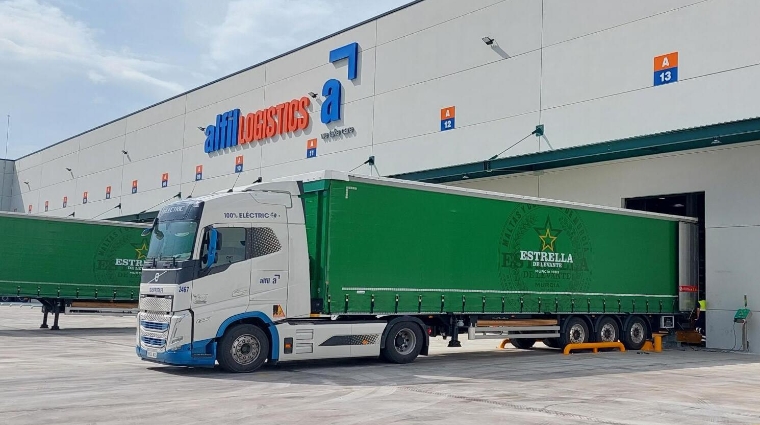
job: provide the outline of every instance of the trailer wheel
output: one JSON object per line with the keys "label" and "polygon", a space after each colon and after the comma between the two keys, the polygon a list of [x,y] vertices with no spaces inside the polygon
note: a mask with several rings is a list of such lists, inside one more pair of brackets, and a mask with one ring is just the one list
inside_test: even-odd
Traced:
{"label": "trailer wheel", "polygon": [[266,334],[262,329],[254,325],[248,324],[240,324],[227,331],[220,341],[217,354],[217,359],[221,367],[228,372],[241,373],[247,373],[255,371],[263,365],[268,357],[269,353],[270,344]]}
{"label": "trailer wheel", "polygon": [[638,316],[632,316],[626,323],[623,338],[623,343],[626,349],[631,350],[640,350],[645,343],[648,335],[648,325],[644,319]]}
{"label": "trailer wheel", "polygon": [[561,347],[561,343],[559,338],[547,338],[543,340],[542,339],[543,344],[550,348],[552,348],[557,349]]}
{"label": "trailer wheel", "polygon": [[615,319],[611,317],[607,316],[602,318],[599,322],[597,326],[596,333],[596,342],[614,342],[620,340],[620,330],[618,325]]}
{"label": "trailer wheel", "polygon": [[524,350],[530,349],[533,347],[536,341],[535,339],[522,338],[518,338],[514,339],[510,338],[510,342],[515,348],[522,349],[526,349]]}
{"label": "trailer wheel", "polygon": [[589,331],[588,326],[583,319],[576,317],[571,317],[566,320],[560,338],[561,346],[565,346],[571,344],[585,343],[589,341]]}
{"label": "trailer wheel", "polygon": [[412,322],[399,322],[392,327],[387,335],[385,346],[381,351],[381,355],[389,362],[400,364],[410,363],[416,359],[420,352],[424,343],[422,331],[418,325]]}

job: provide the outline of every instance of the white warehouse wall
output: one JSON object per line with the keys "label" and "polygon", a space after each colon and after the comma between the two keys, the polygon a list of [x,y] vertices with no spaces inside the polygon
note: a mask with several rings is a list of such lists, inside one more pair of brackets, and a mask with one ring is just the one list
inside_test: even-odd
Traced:
{"label": "white warehouse wall", "polygon": [[690,151],[673,154],[633,159],[548,171],[541,173],[489,179],[472,180],[455,184],[462,187],[617,207],[621,207],[625,198],[676,194],[690,192],[705,192],[707,333],[707,346],[713,348],[731,349],[740,343],[741,329],[737,324],[735,340],[733,317],[736,310],[742,307],[744,294],[748,296],[750,308],[755,316],[749,327],[749,341],[754,352],[760,352],[760,326],[756,325],[760,316],[760,287],[754,265],[756,255],[755,242],[760,236],[760,197],[756,196],[760,181],[760,170],[757,165],[760,154],[760,141],[746,144]]}
{"label": "white warehouse wall", "polygon": [[[760,3],[735,0],[708,2],[693,0],[656,1],[590,0],[571,2],[560,0],[426,0],[93,130],[18,160],[10,203],[13,208],[43,213],[46,200],[49,214],[107,218],[150,210],[180,192],[195,195],[253,181],[261,175],[265,180],[320,169],[352,170],[374,154],[377,174],[388,175],[486,159],[544,124],[547,137],[554,149],[667,130],[757,116],[753,101],[760,97],[760,86],[749,83],[760,77],[760,52],[753,44],[759,34],[755,25],[742,17],[760,15]],[[311,124],[306,130],[210,154],[203,152],[204,134],[197,129],[214,123],[215,115],[237,107],[243,114],[305,96],[309,92],[321,93],[322,84],[332,77],[340,80],[344,88],[342,121],[326,126],[320,122],[321,97],[310,103]],[[675,51],[679,53],[679,82],[653,88],[653,57]],[[352,42],[360,45],[359,74],[355,81],[346,80],[346,61],[329,63],[328,51]],[[327,141],[318,140],[318,157],[306,159],[306,141],[334,128],[355,127],[355,134]],[[548,149],[545,143],[530,137],[503,156],[523,154]],[[456,107],[456,129],[442,132],[440,110],[450,106]],[[235,157],[244,156],[244,173],[234,174]],[[203,181],[194,182],[195,166],[203,165]],[[161,188],[161,174],[169,173],[168,188]],[[486,35],[496,40],[490,48],[480,39]],[[132,180],[138,180],[138,193],[131,194]],[[111,186],[111,200],[105,200],[105,186]],[[356,172],[370,173],[369,166],[360,166]]]}

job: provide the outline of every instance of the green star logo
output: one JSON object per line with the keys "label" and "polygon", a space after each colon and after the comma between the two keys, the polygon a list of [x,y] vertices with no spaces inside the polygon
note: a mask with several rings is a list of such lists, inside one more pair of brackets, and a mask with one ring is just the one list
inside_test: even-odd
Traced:
{"label": "green star logo", "polygon": [[147,243],[145,242],[140,243],[142,244],[131,244],[135,250],[137,255],[136,259],[140,260],[141,259],[145,259],[148,249]]}
{"label": "green star logo", "polygon": [[547,215],[547,218],[544,227],[540,228],[534,228],[538,235],[542,243],[542,252],[548,250],[555,252],[554,244],[557,239],[557,236],[563,231],[558,229],[553,228],[550,219]]}

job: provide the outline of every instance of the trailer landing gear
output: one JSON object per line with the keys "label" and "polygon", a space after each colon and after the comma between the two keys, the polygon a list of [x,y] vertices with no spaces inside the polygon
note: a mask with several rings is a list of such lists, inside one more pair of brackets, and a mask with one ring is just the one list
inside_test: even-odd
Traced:
{"label": "trailer landing gear", "polygon": [[39,299],[39,301],[42,305],[43,320],[41,326],[40,324],[40,329],[48,329],[48,315],[53,312],[54,318],[54,322],[50,330],[60,330],[58,325],[59,317],[60,313],[65,311],[65,307],[66,305],[65,300],[53,299]]}
{"label": "trailer landing gear", "polygon": [[48,310],[47,306],[43,306],[42,308],[43,314],[43,321],[41,325],[40,326],[41,329],[47,329],[48,327],[47,321],[48,319]]}
{"label": "trailer landing gear", "polygon": [[453,335],[451,340],[449,341],[448,346],[449,347],[453,347],[457,348],[461,347],[461,342],[457,339],[456,335]]}
{"label": "trailer landing gear", "polygon": [[49,329],[54,330],[60,330],[59,325],[58,327],[59,315],[60,313],[58,305],[57,304],[54,308],[54,323],[52,327]]}
{"label": "trailer landing gear", "polygon": [[462,320],[457,320],[452,323],[451,328],[451,339],[448,344],[448,347],[453,347],[457,348],[461,347],[461,343],[459,340],[459,328],[465,325]]}

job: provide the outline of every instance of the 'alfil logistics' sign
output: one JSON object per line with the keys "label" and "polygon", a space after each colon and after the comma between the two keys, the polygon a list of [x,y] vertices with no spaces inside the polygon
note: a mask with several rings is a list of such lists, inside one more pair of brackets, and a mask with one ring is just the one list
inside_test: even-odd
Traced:
{"label": "'alfil logistics' sign", "polygon": [[[205,131],[206,139],[204,145],[205,152],[209,153],[241,144],[249,143],[282,134],[306,129],[309,124],[308,108],[310,104],[310,100],[307,96],[244,115],[237,109],[217,115],[215,123],[206,127]],[[329,79],[323,86],[322,94],[325,98],[321,110],[321,122],[325,124],[341,120],[342,85],[337,79]],[[352,43],[330,52],[329,58],[331,63],[344,59],[348,59],[348,79],[353,80],[357,78],[358,68],[358,43]]]}

